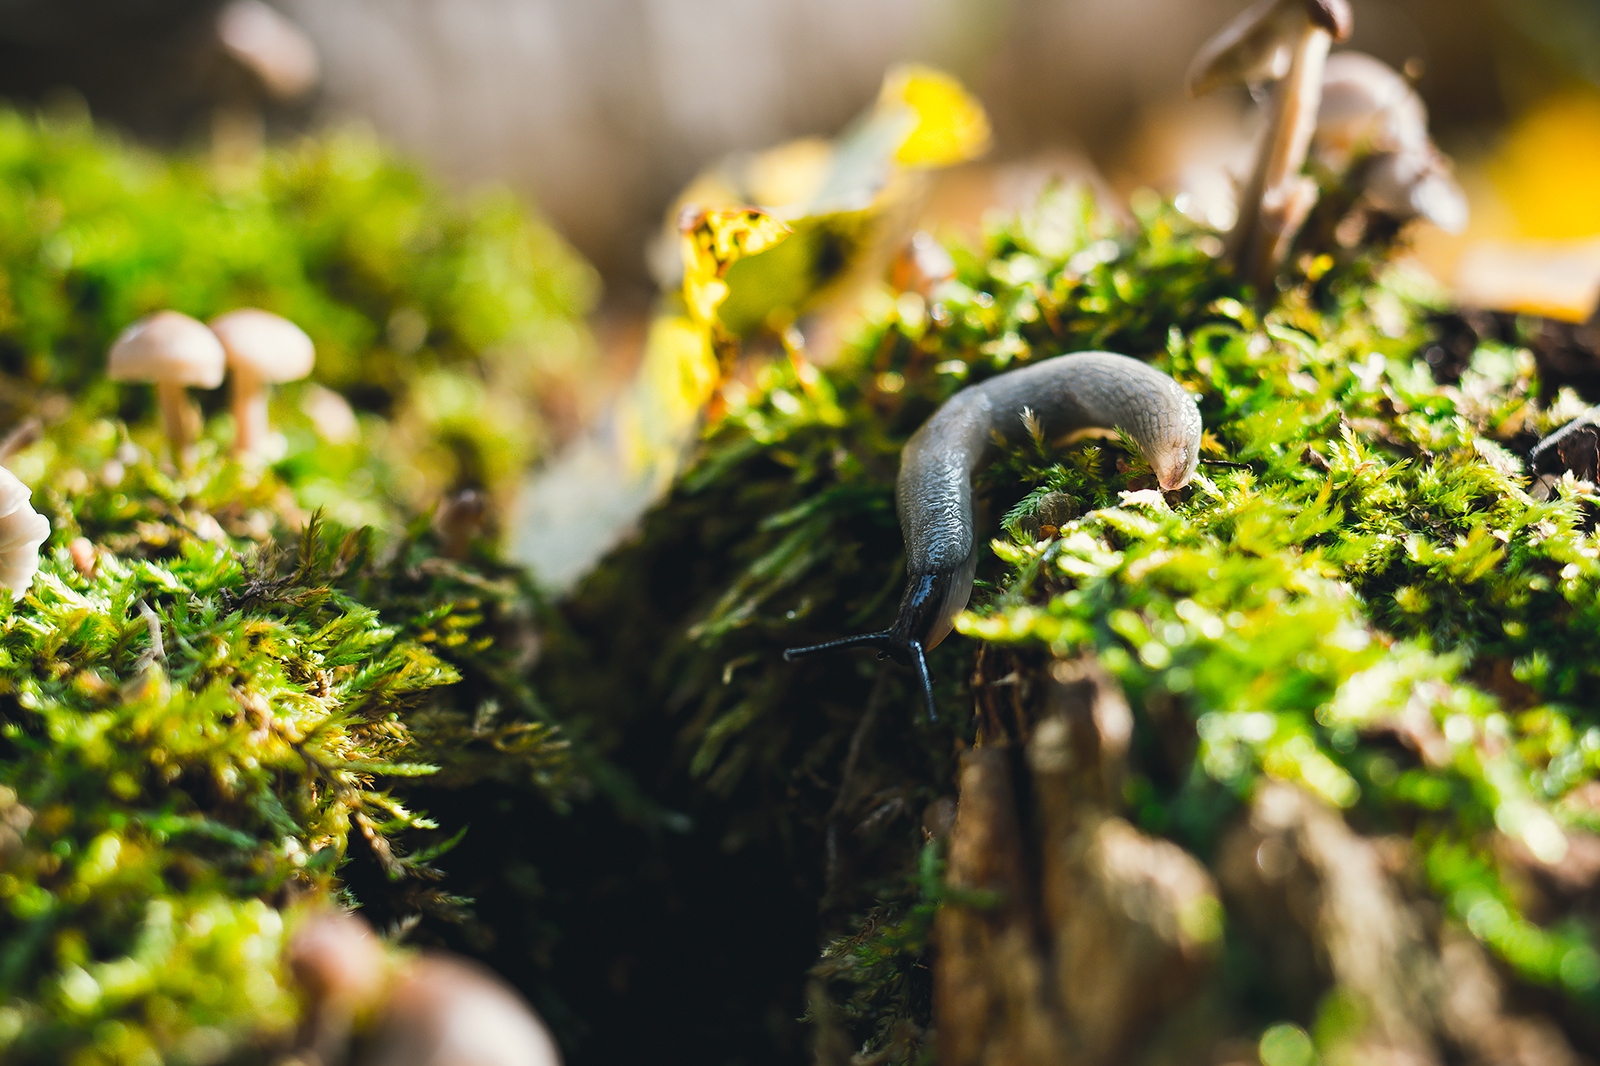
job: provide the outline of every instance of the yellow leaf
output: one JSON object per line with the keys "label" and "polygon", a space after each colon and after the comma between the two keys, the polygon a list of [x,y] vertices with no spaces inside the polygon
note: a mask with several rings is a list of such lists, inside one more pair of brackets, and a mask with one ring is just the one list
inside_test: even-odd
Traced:
{"label": "yellow leaf", "polygon": [[731,266],[724,279],[729,288],[726,300],[716,309],[719,320],[734,335],[744,336],[761,327],[779,332],[831,291],[830,286],[854,269],[872,239],[877,212],[867,210],[801,218],[794,221],[793,232],[782,244],[761,255],[748,257]]}
{"label": "yellow leaf", "polygon": [[791,228],[768,213],[755,208],[705,210],[681,227],[685,268],[683,287],[684,300],[692,317],[703,323],[712,323],[717,308],[727,296],[728,288],[722,279],[731,265],[743,258],[758,254],[782,241]]}
{"label": "yellow leaf", "polygon": [[649,485],[654,492],[662,489],[676,470],[683,447],[691,439],[702,410],[718,384],[719,372],[706,325],[671,311],[660,314],[652,321],[641,364],[631,387],[621,397],[614,414],[615,433],[626,479]]}
{"label": "yellow leaf", "polygon": [[991,134],[989,122],[981,104],[952,77],[936,69],[917,65],[905,65],[891,70],[886,77],[879,98],[880,109],[908,109],[913,121],[895,154],[896,162],[908,166],[946,166],[976,158],[988,148]]}
{"label": "yellow leaf", "polygon": [[1553,240],[1600,235],[1600,200],[1593,194],[1600,177],[1600,94],[1592,90],[1571,91],[1545,100],[1516,122],[1488,170],[1517,226],[1517,238]]}

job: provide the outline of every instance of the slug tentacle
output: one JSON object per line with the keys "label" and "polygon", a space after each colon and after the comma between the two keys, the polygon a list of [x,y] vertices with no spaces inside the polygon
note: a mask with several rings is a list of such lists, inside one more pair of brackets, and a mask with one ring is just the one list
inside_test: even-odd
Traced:
{"label": "slug tentacle", "polygon": [[892,630],[844,638],[817,645],[786,649],[783,654],[786,661],[819,652],[866,646],[878,646],[880,659],[887,655],[915,670],[920,680],[930,723],[937,723],[938,718],[923,646],[916,638],[901,638]]}
{"label": "slug tentacle", "polygon": [[999,375],[956,393],[910,438],[903,451],[896,493],[898,514],[906,546],[908,583],[895,623],[889,630],[785,651],[786,660],[820,651],[871,645],[918,671],[931,722],[937,720],[925,654],[945,637],[970,597],[978,555],[974,528],[972,476],[1007,448],[1037,434],[1054,441],[1090,430],[1122,430],[1137,444],[1164,490],[1178,489],[1191,479],[1198,465],[1202,423],[1193,398],[1172,378],[1130,357],[1108,352],[1091,351],[1063,355]]}

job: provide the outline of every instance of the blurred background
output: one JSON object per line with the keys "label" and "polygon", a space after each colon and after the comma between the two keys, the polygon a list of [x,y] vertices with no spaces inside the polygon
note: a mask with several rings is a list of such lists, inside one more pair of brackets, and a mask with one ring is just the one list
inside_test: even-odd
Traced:
{"label": "blurred background", "polygon": [[[464,191],[489,181],[507,184],[534,203],[602,274],[602,315],[627,320],[649,297],[644,247],[675,193],[703,166],[730,151],[764,147],[798,135],[836,133],[871,100],[888,64],[914,58],[949,70],[980,95],[995,124],[995,149],[984,162],[943,175],[933,208],[947,222],[970,225],[1019,186],[1018,172],[1094,169],[1116,190],[1210,181],[1243,151],[1244,92],[1192,102],[1182,96],[1182,73],[1198,45],[1243,6],[1238,0],[545,0],[275,0],[270,12],[254,0],[0,0],[0,96],[48,107],[77,98],[99,119],[155,146],[204,146],[216,135],[221,105],[249,96],[270,137],[354,119]],[[1418,250],[1437,273],[1470,287],[1509,262],[1513,278],[1543,269],[1572,291],[1552,303],[1587,307],[1600,271],[1600,197],[1600,5],[1590,0],[1355,0],[1355,47],[1413,74],[1431,111],[1436,139],[1453,158],[1472,199],[1473,226],[1458,239],[1421,233]]]}

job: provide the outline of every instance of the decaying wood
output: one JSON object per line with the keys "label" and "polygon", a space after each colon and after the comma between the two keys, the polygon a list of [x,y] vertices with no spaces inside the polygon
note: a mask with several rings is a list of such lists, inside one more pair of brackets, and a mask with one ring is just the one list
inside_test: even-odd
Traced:
{"label": "decaying wood", "polygon": [[[1409,841],[1358,835],[1339,812],[1291,784],[1267,781],[1222,839],[1210,869],[1174,843],[1147,835],[1118,815],[1133,718],[1118,685],[1091,659],[1055,662],[1041,672],[986,649],[975,682],[979,717],[978,744],[963,757],[958,811],[950,838],[947,899],[935,926],[935,1017],[941,1066],[1093,1066],[1138,1063],[1256,1064],[1260,1032],[1271,1019],[1237,1017],[1222,1007],[1221,938],[1226,923],[1234,950],[1248,951],[1294,1022],[1318,1031],[1318,1056],[1326,1066],[1491,1066],[1578,1066],[1584,1062],[1554,1019],[1524,1010],[1476,939],[1444,917],[1419,884]],[[1336,1015],[1340,1023],[1318,1029],[1317,1019]]]}
{"label": "decaying wood", "polygon": [[1004,707],[991,687],[980,733],[984,741],[962,761],[960,807],[951,841],[949,880],[956,897],[938,918],[935,990],[941,1061],[946,1066],[1124,1063],[1149,1034],[1149,1023],[1194,996],[1211,961],[1218,903],[1210,876],[1196,860],[1169,842],[1148,837],[1114,814],[1133,719],[1119,689],[1092,661],[1054,663],[1042,712],[1034,721],[1014,691]]}
{"label": "decaying wood", "polygon": [[1258,790],[1247,820],[1232,831],[1220,849],[1216,867],[1232,923],[1266,960],[1280,990],[1308,1015],[1335,996],[1360,1022],[1329,1061],[1417,1066],[1448,1063],[1518,1066],[1575,1066],[1583,1061],[1552,1020],[1510,1010],[1503,980],[1472,936],[1439,918],[1436,908],[1405,892],[1405,841],[1370,840],[1353,832],[1338,812],[1289,784],[1271,783]]}

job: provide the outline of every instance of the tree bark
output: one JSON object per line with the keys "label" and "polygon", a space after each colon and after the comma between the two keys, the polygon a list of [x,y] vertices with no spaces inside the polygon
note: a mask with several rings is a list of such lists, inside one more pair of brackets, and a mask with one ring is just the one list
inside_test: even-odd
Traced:
{"label": "tree bark", "polygon": [[962,761],[959,812],[951,840],[948,879],[952,895],[936,924],[935,1011],[943,1066],[1122,1063],[1147,1038],[1150,1024],[1194,997],[1214,958],[1221,911],[1211,877],[1195,859],[1172,843],[1147,836],[1115,814],[1133,719],[1118,687],[1092,659],[1052,664],[1042,714],[1029,716],[1017,685],[1007,702],[994,685],[980,688],[980,742]]}
{"label": "tree bark", "polygon": [[[935,925],[935,1020],[941,1066],[1122,1066],[1133,1063],[1252,1064],[1270,1059],[1262,1032],[1276,1023],[1231,1000],[1221,963],[1224,926],[1228,929],[1229,959],[1246,956],[1310,1051],[1323,1066],[1500,1066],[1579,1066],[1584,1063],[1556,1018],[1532,1010],[1471,934],[1447,918],[1422,887],[1408,839],[1362,837],[1338,811],[1293,785],[1265,777],[1207,866],[1175,843],[1145,834],[1118,815],[1133,719],[1120,688],[1092,658],[1056,662],[1042,672],[1020,665],[1008,653],[985,649],[977,677],[978,744],[962,758],[959,809],[950,840],[947,899]],[[1187,727],[1185,717],[1158,726]]]}

